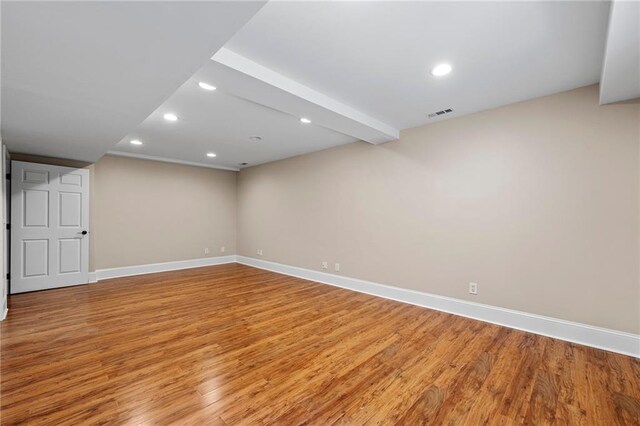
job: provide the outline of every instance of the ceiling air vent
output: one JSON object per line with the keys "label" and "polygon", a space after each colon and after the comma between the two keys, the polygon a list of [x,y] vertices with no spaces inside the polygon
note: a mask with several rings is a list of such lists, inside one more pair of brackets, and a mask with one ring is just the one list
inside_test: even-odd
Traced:
{"label": "ceiling air vent", "polygon": [[444,110],[438,111],[431,113],[428,114],[428,118],[432,118],[440,116],[453,112],[453,108],[449,108]]}

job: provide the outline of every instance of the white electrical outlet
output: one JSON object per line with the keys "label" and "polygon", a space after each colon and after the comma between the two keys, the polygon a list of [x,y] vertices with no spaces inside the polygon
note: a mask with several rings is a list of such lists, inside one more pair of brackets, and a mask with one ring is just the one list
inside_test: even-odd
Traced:
{"label": "white electrical outlet", "polygon": [[334,270],[337,271],[335,272],[340,271],[340,265],[339,263],[335,263],[334,268]]}
{"label": "white electrical outlet", "polygon": [[469,285],[469,293],[475,295],[479,294],[478,293],[478,284],[473,282],[470,282]]}
{"label": "white electrical outlet", "polygon": [[263,254],[263,250],[261,249],[257,249],[257,255],[262,256]]}
{"label": "white electrical outlet", "polygon": [[328,262],[324,261],[323,260],[321,267],[322,265],[322,269],[328,269]]}
{"label": "white electrical outlet", "polygon": [[226,253],[226,248],[225,246],[221,246],[220,248],[220,252],[224,253],[225,251]]}
{"label": "white electrical outlet", "polygon": [[209,254],[209,248],[204,248],[204,254]]}

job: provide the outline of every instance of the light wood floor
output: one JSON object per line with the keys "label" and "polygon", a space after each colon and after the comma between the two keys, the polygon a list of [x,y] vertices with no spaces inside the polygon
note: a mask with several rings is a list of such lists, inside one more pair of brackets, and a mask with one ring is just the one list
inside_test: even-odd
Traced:
{"label": "light wood floor", "polygon": [[211,267],[104,281],[99,284],[11,296],[9,317],[1,325],[1,396],[2,424],[214,424],[459,424],[640,424],[640,360],[323,285],[234,264]]}

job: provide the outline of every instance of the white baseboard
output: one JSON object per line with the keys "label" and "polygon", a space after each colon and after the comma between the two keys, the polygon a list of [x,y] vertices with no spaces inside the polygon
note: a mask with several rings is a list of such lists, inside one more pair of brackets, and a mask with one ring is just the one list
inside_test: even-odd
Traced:
{"label": "white baseboard", "polygon": [[[236,255],[230,255],[228,256],[221,256],[215,257],[194,259],[179,261],[131,266],[97,270],[93,273],[90,273],[90,278],[90,282],[94,282],[106,279],[144,274],[177,270],[216,265],[231,263],[236,263]],[[91,274],[96,274],[94,279]],[[93,279],[97,281],[91,281]]]}
{"label": "white baseboard", "polygon": [[2,303],[2,311],[0,319],[0,321],[2,321],[6,319],[8,312],[7,299],[5,298]]}
{"label": "white baseboard", "polygon": [[98,276],[97,272],[89,272],[88,284],[89,283],[97,283],[98,281]]}
{"label": "white baseboard", "polygon": [[640,335],[633,334],[549,317],[482,304],[371,282],[262,260],[243,256],[236,256],[238,263],[309,280],[327,284],[355,291],[428,308],[537,334],[640,358]]}

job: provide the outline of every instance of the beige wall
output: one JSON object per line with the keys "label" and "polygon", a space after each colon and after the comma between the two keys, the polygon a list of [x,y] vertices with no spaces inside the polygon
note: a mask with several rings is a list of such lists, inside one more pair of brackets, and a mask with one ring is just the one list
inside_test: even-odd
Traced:
{"label": "beige wall", "polygon": [[[597,86],[591,86],[401,132],[401,140],[378,146],[356,143],[240,171],[238,186],[238,254],[255,257],[257,248],[264,251],[263,259],[318,270],[322,261],[340,262],[342,275],[635,333],[640,332],[639,170],[640,106],[635,102],[599,107]],[[477,297],[467,294],[470,280],[480,284]]]}
{"label": "beige wall", "polygon": [[[96,245],[94,249],[95,268],[99,269],[236,254],[236,172],[112,156],[105,156],[94,165],[95,190],[91,195],[94,200],[92,220]],[[209,255],[204,254],[204,247],[211,249]],[[226,253],[221,253],[220,246],[226,247]]]}

